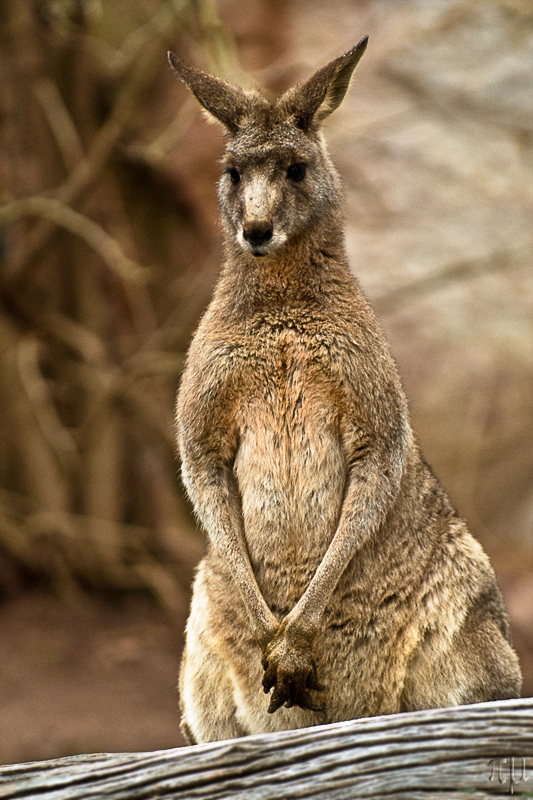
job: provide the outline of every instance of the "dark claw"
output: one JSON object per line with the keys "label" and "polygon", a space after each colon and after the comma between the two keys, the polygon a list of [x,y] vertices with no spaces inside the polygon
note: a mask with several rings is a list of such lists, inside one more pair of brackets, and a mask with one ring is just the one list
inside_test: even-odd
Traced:
{"label": "dark claw", "polygon": [[[282,706],[286,708],[291,708],[295,706],[315,712],[320,712],[324,710],[324,705],[314,701],[309,691],[291,683],[287,686],[276,687],[273,692],[268,709],[268,713],[272,714]],[[319,683],[320,688],[319,692],[325,688]]]}
{"label": "dark claw", "polygon": [[278,710],[284,704],[289,701],[289,692],[287,688],[276,687],[273,692],[267,712],[271,714]]}
{"label": "dark claw", "polygon": [[270,714],[274,713],[282,706],[289,708],[296,706],[316,712],[324,711],[324,705],[314,701],[309,690],[321,692],[326,688],[318,679],[316,665],[313,663],[305,681],[305,689],[301,679],[286,677],[281,679],[275,666],[269,663],[269,659],[266,655],[261,662],[265,672],[262,683],[264,693],[268,694],[273,688],[269,706],[267,710]]}
{"label": "dark claw", "polygon": [[264,692],[267,693],[276,685],[277,677],[275,668],[271,666],[267,668],[263,677],[262,683]]}

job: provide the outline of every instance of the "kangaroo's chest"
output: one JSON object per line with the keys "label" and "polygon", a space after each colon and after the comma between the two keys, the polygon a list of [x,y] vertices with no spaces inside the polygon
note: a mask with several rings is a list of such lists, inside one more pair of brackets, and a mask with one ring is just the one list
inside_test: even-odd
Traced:
{"label": "kangaroo's chest", "polygon": [[327,342],[289,329],[270,337],[265,335],[257,342],[255,348],[249,348],[244,370],[241,399],[236,409],[236,420],[239,436],[241,458],[248,447],[255,449],[255,458],[269,474],[274,468],[282,480],[296,480],[304,474],[312,481],[312,469],[319,467],[329,451],[342,449],[341,429],[345,414],[345,403],[341,383],[336,376]]}
{"label": "kangaroo's chest", "polygon": [[[264,343],[249,360],[247,367],[246,389],[236,412],[236,420],[239,442],[234,468],[241,496],[246,538],[251,560],[259,579],[263,573],[266,582],[279,586],[285,580],[297,594],[303,590],[323,557],[336,528],[346,479],[347,463],[344,438],[345,414],[342,390],[331,367],[331,356],[326,343],[288,331]],[[283,568],[287,574],[280,574],[279,552],[287,554]],[[295,581],[291,564],[298,564],[299,580]]]}

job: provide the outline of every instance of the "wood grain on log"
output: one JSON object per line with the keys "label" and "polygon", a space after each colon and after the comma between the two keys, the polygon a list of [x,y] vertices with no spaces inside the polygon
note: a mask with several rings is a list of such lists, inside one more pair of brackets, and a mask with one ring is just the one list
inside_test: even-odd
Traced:
{"label": "wood grain on log", "polygon": [[363,719],[310,728],[150,753],[97,754],[0,767],[0,799],[38,798],[45,800],[211,800],[290,800],[297,798],[348,800],[360,798],[418,800],[433,798],[474,799],[509,796],[533,797],[533,699],[521,699]]}

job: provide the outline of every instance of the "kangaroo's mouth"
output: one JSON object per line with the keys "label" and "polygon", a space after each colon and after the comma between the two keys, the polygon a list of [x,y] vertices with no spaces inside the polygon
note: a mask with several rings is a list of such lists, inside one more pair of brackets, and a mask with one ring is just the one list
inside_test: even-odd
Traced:
{"label": "kangaroo's mouth", "polygon": [[254,241],[241,232],[237,238],[243,250],[258,258],[269,255],[278,250],[281,245],[283,245],[287,238],[285,235],[279,232],[275,232],[270,236],[262,241]]}
{"label": "kangaroo's mouth", "polygon": [[274,249],[276,249],[271,246],[265,245],[259,246],[255,245],[247,245],[247,250],[255,257],[262,257],[268,255]]}

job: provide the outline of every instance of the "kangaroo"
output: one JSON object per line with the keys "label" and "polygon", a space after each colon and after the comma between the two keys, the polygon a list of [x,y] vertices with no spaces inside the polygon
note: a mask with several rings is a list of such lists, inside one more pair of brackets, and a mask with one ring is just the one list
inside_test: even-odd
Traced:
{"label": "kangaroo", "polygon": [[196,573],[180,676],[181,729],[191,744],[382,714],[517,697],[522,686],[518,660],[510,644],[508,619],[489,559],[460,518],[422,456],[410,424],[408,409],[398,372],[378,320],[349,269],[344,249],[340,179],[328,155],[320,123],[341,104],[368,39],[272,101],[258,91],[242,90],[168,55],[174,72],[228,135],[219,192],[226,258],[210,304],[191,343],[177,399],[177,439],[184,483],[210,546]]}

